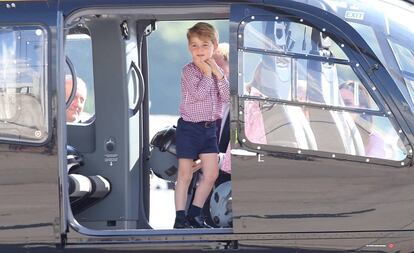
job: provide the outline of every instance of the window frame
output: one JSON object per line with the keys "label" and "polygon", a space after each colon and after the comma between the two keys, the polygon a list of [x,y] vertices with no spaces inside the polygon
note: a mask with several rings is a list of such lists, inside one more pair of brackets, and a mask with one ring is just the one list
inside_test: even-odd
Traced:
{"label": "window frame", "polygon": [[[251,14],[238,23],[237,49],[238,79],[237,88],[239,109],[238,118],[238,137],[248,150],[259,150],[267,152],[288,153],[295,157],[300,157],[317,156],[334,159],[346,160],[387,165],[398,167],[406,166],[410,159],[411,147],[407,137],[402,131],[398,121],[395,117],[380,93],[374,91],[377,91],[377,86],[372,77],[372,73],[368,73],[363,69],[358,61],[349,50],[355,51],[355,45],[351,45],[340,37],[347,34],[336,33],[333,31],[326,32],[324,28],[321,29],[312,22],[314,20],[305,20],[292,15],[277,15],[276,21],[287,20],[291,22],[297,22],[322,31],[332,39],[332,41],[338,45],[344,44],[343,52],[348,58],[348,60],[333,58],[328,59],[322,56],[303,54],[291,52],[286,52],[282,53],[277,51],[255,49],[244,47],[244,28],[249,21],[275,21],[275,16],[267,14],[256,15]],[[272,103],[277,106],[280,105],[287,105],[305,107],[309,107],[324,110],[341,111],[353,113],[368,113],[368,115],[387,117],[397,133],[405,148],[407,153],[404,159],[399,161],[363,156],[340,153],[335,153],[316,150],[305,150],[297,148],[254,143],[249,141],[246,135],[244,120],[244,105],[246,101],[261,101],[267,103]],[[378,107],[378,111],[367,109],[326,105],[322,104],[296,101],[293,100],[294,94],[292,94],[292,101],[274,98],[260,98],[244,94],[243,67],[243,55],[245,52],[252,53],[286,57],[297,59],[315,60],[323,62],[344,64],[350,66]]]}
{"label": "window frame", "polygon": [[[274,102],[282,101],[288,104],[292,102],[295,104],[312,104],[312,106],[318,106],[326,108],[332,108],[343,109],[356,112],[364,112],[368,111],[372,113],[379,113],[376,115],[382,115],[384,111],[389,111],[386,105],[380,96],[372,92],[374,85],[360,68],[355,68],[359,66],[359,63],[343,51],[349,60],[332,57],[328,58],[321,56],[289,52],[282,53],[275,50],[264,50],[247,47],[244,46],[244,29],[248,23],[247,18],[239,24],[239,34],[242,34],[238,41],[238,51],[242,53],[246,52],[254,54],[277,56],[295,59],[312,60],[318,61],[326,63],[339,64],[350,66],[365,88],[373,100],[378,105],[378,110],[362,109],[328,105],[322,104],[279,99],[273,98],[268,98],[269,101],[276,101]],[[316,28],[306,21],[292,16],[288,16],[278,15],[278,21],[286,19],[291,19],[290,22],[295,22],[300,23],[312,28]],[[259,21],[276,21],[273,17],[262,15],[258,16],[256,15],[252,22]],[[239,96],[249,98],[249,96],[243,94],[243,89],[239,88]],[[243,69],[242,61],[239,61],[239,70]],[[334,38],[330,36],[333,42],[337,44]],[[365,84],[370,82],[372,86]]]}
{"label": "window frame", "polygon": [[51,41],[52,33],[47,25],[43,23],[8,23],[1,26],[15,31],[19,30],[24,31],[34,31],[39,29],[43,32],[45,39],[40,43],[43,43],[42,55],[44,59],[42,69],[38,72],[43,74],[43,83],[40,83],[42,87],[39,87],[39,94],[44,96],[44,101],[39,101],[43,114],[42,121],[44,121],[45,136],[38,141],[34,140],[19,138],[5,138],[0,135],[0,143],[17,145],[34,146],[36,147],[43,146],[51,141],[53,133],[51,116],[52,118],[52,100],[50,86],[51,88],[51,62],[52,48]]}
{"label": "window frame", "polygon": [[[84,108],[82,113],[89,115],[88,119],[78,122],[66,122],[67,125],[80,126],[86,126],[90,125],[94,123],[96,119],[95,89],[94,72],[93,67],[93,45],[91,36],[87,27],[83,32],[77,33],[73,33],[65,34],[65,45],[64,47],[65,53],[68,57],[67,49],[68,51],[68,41],[75,40],[79,41],[87,39],[81,36],[87,36],[88,42],[90,46],[91,51],[90,52],[91,57],[90,61],[91,67],[91,79],[89,83],[85,78],[81,79],[85,82],[87,91],[87,96],[86,100],[92,102],[85,102]],[[87,103],[91,103],[92,108],[94,112],[85,112],[85,108],[87,107]],[[74,66],[75,70],[79,69],[75,67],[77,61],[74,62],[73,58],[69,58]],[[80,35],[79,38],[67,38],[74,35]],[[78,71],[75,71],[76,77],[81,78]],[[74,102],[73,100],[69,106],[69,108]],[[67,107],[65,111],[66,113],[68,108]]]}

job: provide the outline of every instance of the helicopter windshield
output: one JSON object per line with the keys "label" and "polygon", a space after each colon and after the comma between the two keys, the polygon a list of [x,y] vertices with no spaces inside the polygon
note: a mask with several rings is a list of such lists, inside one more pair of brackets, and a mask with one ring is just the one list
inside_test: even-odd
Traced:
{"label": "helicopter windshield", "polygon": [[386,0],[367,1],[357,0],[315,0],[311,1],[305,0],[294,0],[296,1],[312,5],[330,12],[341,18],[350,24],[363,37],[392,77],[398,86],[410,106],[411,111],[414,112],[414,45],[412,42],[414,38],[414,28],[412,25],[414,22],[414,5],[404,1]]}

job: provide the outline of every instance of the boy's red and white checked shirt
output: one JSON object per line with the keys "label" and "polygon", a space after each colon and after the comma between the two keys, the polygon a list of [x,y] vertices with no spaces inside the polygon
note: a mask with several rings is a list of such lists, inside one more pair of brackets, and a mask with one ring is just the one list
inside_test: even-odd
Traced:
{"label": "boy's red and white checked shirt", "polygon": [[205,76],[201,70],[192,62],[183,67],[181,82],[181,98],[182,98],[179,110],[180,112],[180,116],[186,121],[193,122],[214,121],[222,117],[222,103],[230,103],[230,92],[229,83],[225,76],[222,80],[217,80],[213,74],[212,77]]}

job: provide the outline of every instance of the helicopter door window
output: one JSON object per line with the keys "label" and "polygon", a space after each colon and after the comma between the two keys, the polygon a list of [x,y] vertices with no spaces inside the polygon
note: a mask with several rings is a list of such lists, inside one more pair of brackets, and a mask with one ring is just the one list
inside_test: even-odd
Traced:
{"label": "helicopter door window", "polygon": [[[393,122],[387,117],[380,113],[380,108],[364,84],[368,79],[361,80],[353,68],[350,62],[338,44],[317,29],[298,23],[281,21],[260,21],[257,17],[254,21],[245,24],[243,32],[239,58],[242,68],[241,80],[243,89],[244,111],[242,118],[246,140],[254,147],[258,144],[266,146],[277,146],[334,153],[399,161],[405,159],[407,152]],[[297,47],[295,41],[302,41],[302,47]],[[369,82],[369,87],[374,86]]]}
{"label": "helicopter door window", "polygon": [[0,139],[8,141],[28,143],[42,143],[47,140],[49,131],[48,121],[47,70],[47,49],[48,47],[46,30],[38,26],[16,26],[12,27],[0,27]]}
{"label": "helicopter door window", "polygon": [[[95,112],[94,80],[93,71],[92,42],[87,30],[82,30],[83,33],[78,33],[68,34],[66,37],[65,52],[73,66],[77,79],[77,90],[74,94],[72,102],[68,106],[66,114],[67,123],[74,124],[87,124],[92,122],[94,118]],[[72,74],[67,67],[66,74],[66,88],[67,102],[72,90]]]}

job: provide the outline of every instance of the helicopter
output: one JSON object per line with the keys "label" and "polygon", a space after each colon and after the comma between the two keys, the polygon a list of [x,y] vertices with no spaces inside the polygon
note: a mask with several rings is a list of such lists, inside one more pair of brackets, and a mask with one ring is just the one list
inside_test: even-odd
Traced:
{"label": "helicopter", "polygon": [[[41,245],[56,250],[75,248],[91,249],[110,247],[135,248],[163,245],[169,249],[181,246],[195,248],[208,244],[217,244],[226,249],[237,249],[240,245],[263,246],[285,249],[324,251],[351,251],[410,252],[414,250],[414,202],[411,196],[413,190],[414,100],[414,27],[414,1],[392,0],[361,1],[357,0],[234,0],[229,1],[201,0],[156,1],[136,0],[1,0],[0,8],[0,248],[12,252]],[[175,53],[166,41],[181,27],[197,21],[215,22],[226,32],[229,48],[229,77],[231,102],[222,122],[224,147],[229,147],[226,159],[231,159],[231,171],[222,171],[205,212],[214,228],[188,229],[158,228],[151,225],[151,202],[164,203],[151,195],[151,177],[155,174],[173,188],[177,170],[177,161],[174,149],[174,126],[176,118],[154,122],[154,107],[170,110],[179,93],[179,71],[175,71],[162,82],[155,78],[168,75],[165,60],[181,69],[184,57]],[[82,85],[87,92],[86,111],[75,121],[68,121],[67,110],[78,100],[77,91]],[[71,90],[65,87],[68,77],[72,80]],[[193,189],[197,186],[198,173],[194,178]],[[161,42],[156,35],[168,38]],[[184,36],[180,44],[187,46]]]}

